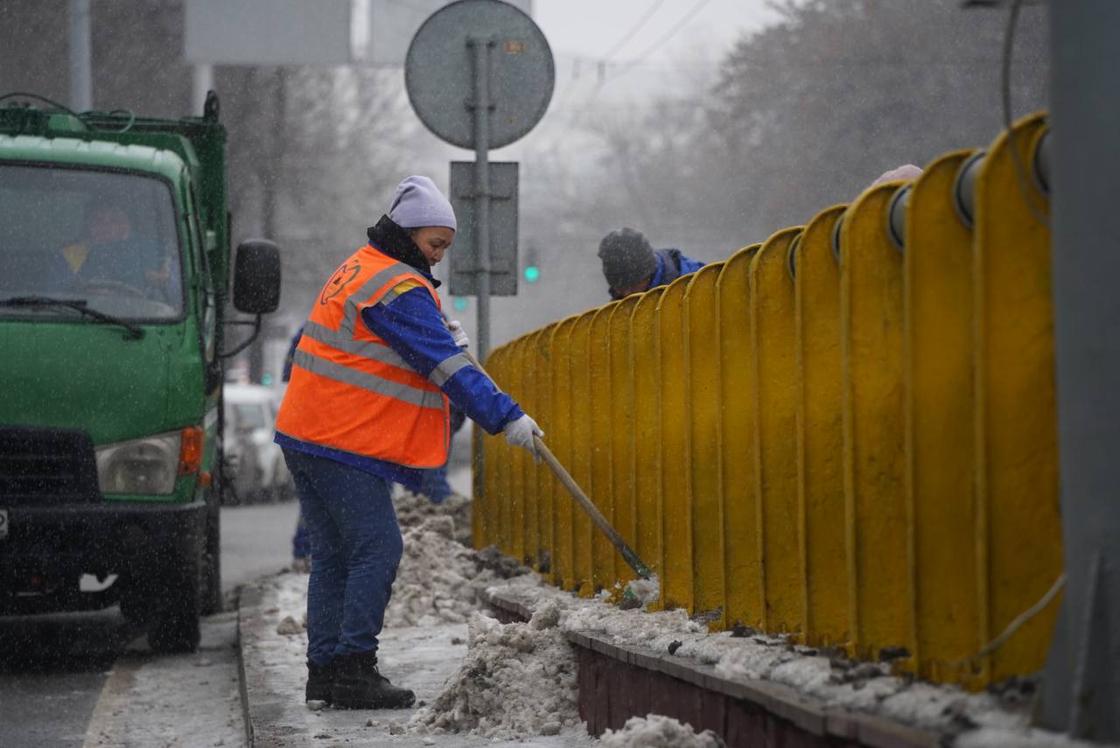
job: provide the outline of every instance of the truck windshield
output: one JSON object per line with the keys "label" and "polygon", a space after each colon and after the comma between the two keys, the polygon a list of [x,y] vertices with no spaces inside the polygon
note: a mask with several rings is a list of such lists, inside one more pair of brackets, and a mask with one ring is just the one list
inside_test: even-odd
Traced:
{"label": "truck windshield", "polygon": [[[68,168],[0,164],[0,301],[21,297],[42,297],[81,301],[90,309],[122,319],[175,319],[182,314],[183,298],[180,251],[170,187],[160,179],[132,174]],[[0,316],[58,314],[50,305],[0,305]]]}

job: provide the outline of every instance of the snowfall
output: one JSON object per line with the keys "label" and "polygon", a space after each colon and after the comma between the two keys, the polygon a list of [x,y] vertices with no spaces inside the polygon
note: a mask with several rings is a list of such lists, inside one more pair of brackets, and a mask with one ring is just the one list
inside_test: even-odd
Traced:
{"label": "snowfall", "polygon": [[[723,744],[717,736],[657,714],[632,718],[621,729],[590,737],[576,710],[576,658],[564,632],[591,632],[621,645],[639,646],[713,666],[722,677],[735,680],[766,680],[787,685],[827,706],[867,712],[954,738],[957,746],[1077,746],[1077,741],[1028,727],[1033,685],[1028,679],[978,694],[891,675],[887,664],[852,662],[837,654],[791,644],[786,639],[743,631],[710,633],[704,623],[692,620],[681,610],[650,612],[645,606],[657,597],[656,582],[635,584],[627,595],[605,593],[587,600],[545,585],[534,573],[491,550],[475,551],[462,544],[469,529],[469,500],[456,496],[438,507],[408,493],[395,498],[406,546],[386,616],[379,655],[384,676],[417,692],[417,707],[407,711],[337,711],[319,703],[303,704],[306,638],[305,619],[307,575],[288,572],[261,581],[268,635],[247,644],[242,656],[266,661],[273,686],[291,694],[291,703],[311,736],[328,744],[446,746],[518,745],[547,747],[602,744],[613,748],[659,746],[706,748]],[[528,623],[501,623],[489,615],[483,600],[488,591],[516,600],[533,613]],[[629,597],[630,606],[612,603]]]}

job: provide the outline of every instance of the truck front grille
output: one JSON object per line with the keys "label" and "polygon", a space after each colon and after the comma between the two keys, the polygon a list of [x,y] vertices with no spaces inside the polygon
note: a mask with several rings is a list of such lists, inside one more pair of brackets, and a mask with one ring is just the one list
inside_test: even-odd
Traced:
{"label": "truck front grille", "polygon": [[83,431],[18,427],[0,427],[0,506],[39,505],[95,502],[100,500],[93,446],[87,434]]}

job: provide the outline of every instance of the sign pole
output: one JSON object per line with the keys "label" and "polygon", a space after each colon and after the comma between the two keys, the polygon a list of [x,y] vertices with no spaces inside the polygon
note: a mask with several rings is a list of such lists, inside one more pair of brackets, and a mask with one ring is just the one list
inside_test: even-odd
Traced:
{"label": "sign pole", "polygon": [[[465,245],[451,255],[450,294],[477,297],[476,356],[485,362],[490,350],[490,295],[515,295],[517,276],[516,198],[517,180],[516,164],[489,163],[489,150],[510,144],[528,133],[545,114],[555,83],[554,61],[546,38],[527,13],[501,0],[456,0],[427,18],[410,42],[405,64],[405,83],[411,105],[424,125],[441,139],[457,147],[475,150],[475,161],[451,165],[451,199],[460,223],[456,241]],[[483,500],[484,470],[480,431],[474,430],[474,471],[475,501]],[[475,541],[494,540],[493,532],[476,524],[474,530]],[[493,99],[491,75],[500,75],[500,100]],[[474,254],[456,269],[456,258]]]}
{"label": "sign pole", "polygon": [[467,44],[472,53],[474,72],[474,143],[476,155],[475,182],[475,198],[477,222],[475,227],[477,267],[476,276],[478,305],[477,310],[477,344],[478,358],[484,361],[488,355],[490,344],[490,193],[489,164],[490,131],[489,114],[491,105],[489,92],[490,52],[495,43],[491,40],[473,37],[467,39]]}
{"label": "sign pole", "polygon": [[[476,245],[477,339],[478,360],[485,360],[488,355],[490,344],[490,248],[489,111],[489,62],[491,43],[487,40],[471,36],[467,41],[474,68],[473,104],[474,108],[475,182],[475,199],[477,223],[474,232]],[[474,463],[473,470],[481,485],[485,473],[484,450],[477,448],[473,450]]]}

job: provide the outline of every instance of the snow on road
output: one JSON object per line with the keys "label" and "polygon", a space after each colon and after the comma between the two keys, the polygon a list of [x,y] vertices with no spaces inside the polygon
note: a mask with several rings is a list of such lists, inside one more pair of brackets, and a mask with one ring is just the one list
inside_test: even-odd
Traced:
{"label": "snow on road", "polygon": [[240,746],[245,743],[246,733],[241,704],[237,663],[236,611],[205,618],[202,625],[202,639],[197,653],[181,655],[154,655],[137,641],[114,664],[112,672],[101,693],[86,732],[85,748],[120,747],[198,748],[212,746]]}

